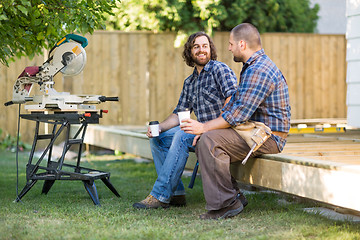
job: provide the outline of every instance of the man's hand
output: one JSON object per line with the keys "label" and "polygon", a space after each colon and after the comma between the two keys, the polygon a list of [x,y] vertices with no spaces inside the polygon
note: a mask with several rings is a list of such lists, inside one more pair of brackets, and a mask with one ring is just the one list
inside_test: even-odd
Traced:
{"label": "man's hand", "polygon": [[[146,135],[148,138],[153,138],[150,127],[148,126],[147,132]],[[159,127],[159,134],[161,132],[160,125]]]}
{"label": "man's hand", "polygon": [[208,131],[216,129],[222,129],[231,127],[231,125],[227,122],[220,116],[217,118],[212,120],[205,123],[201,123],[195,120],[191,119],[185,119],[181,122],[186,124],[181,125],[181,128],[184,132],[196,135],[200,135]]}
{"label": "man's hand", "polygon": [[196,135],[193,140],[192,146],[196,146],[196,144],[198,140],[201,136],[202,135]]}
{"label": "man's hand", "polygon": [[204,124],[192,119],[186,119],[182,121],[183,125],[180,126],[183,131],[187,133],[196,135],[200,135],[206,131],[204,125]]}

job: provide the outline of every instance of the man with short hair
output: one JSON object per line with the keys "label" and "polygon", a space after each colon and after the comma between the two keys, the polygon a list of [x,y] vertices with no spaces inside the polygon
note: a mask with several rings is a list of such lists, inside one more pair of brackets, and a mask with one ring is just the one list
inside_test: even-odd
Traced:
{"label": "man with short hair", "polygon": [[189,77],[185,79],[178,103],[172,114],[159,124],[160,133],[159,137],[152,137],[150,127],[146,135],[150,138],[150,144],[155,166],[158,176],[152,190],[145,200],[133,204],[133,207],[142,209],[160,208],[166,208],[171,205],[176,206],[183,206],[186,204],[185,191],[181,178],[190,150],[194,151],[193,140],[195,135],[186,133],[180,129],[177,113],[188,109],[195,114],[199,122],[205,122],[216,118],[221,114],[221,110],[225,104],[236,90],[237,86],[237,80],[233,71],[225,64],[216,60],[217,56],[215,47],[209,36],[203,32],[198,32],[189,36],[184,48],[183,57],[187,65],[194,68],[193,72]]}
{"label": "man with short hair", "polygon": [[206,204],[207,213],[200,215],[200,219],[218,219],[232,217],[240,213],[243,209],[243,204],[239,201],[230,171],[230,163],[244,160],[250,148],[244,139],[232,128],[249,120],[263,123],[271,129],[272,134],[257,151],[252,153],[251,158],[264,154],[273,154],[281,152],[286,142],[286,138],[290,127],[290,109],[288,87],[285,79],[281,72],[265,53],[261,44],[260,34],[254,26],[248,23],[242,23],[231,30],[229,41],[229,50],[233,53],[234,61],[244,63],[240,76],[239,87],[228,103],[223,109],[223,113],[216,119],[203,123],[191,119],[185,120],[185,124],[181,128],[186,133],[199,135],[194,138],[194,143],[198,140],[196,147],[196,154],[200,163],[203,188]]}

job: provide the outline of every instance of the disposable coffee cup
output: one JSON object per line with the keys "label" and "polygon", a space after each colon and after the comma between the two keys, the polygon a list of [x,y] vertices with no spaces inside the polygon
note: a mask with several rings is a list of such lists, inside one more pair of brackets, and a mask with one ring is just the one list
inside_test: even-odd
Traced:
{"label": "disposable coffee cup", "polygon": [[177,113],[178,115],[180,125],[186,124],[181,122],[183,121],[181,120],[188,119],[190,118],[190,111],[188,110],[184,110],[186,111],[181,111]]}
{"label": "disposable coffee cup", "polygon": [[149,125],[151,132],[152,136],[155,137],[159,136],[159,122],[157,121],[151,121],[149,124]]}

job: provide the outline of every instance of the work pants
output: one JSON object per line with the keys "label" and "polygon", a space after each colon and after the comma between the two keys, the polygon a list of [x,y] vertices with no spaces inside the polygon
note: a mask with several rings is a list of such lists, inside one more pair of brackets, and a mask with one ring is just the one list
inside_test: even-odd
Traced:
{"label": "work pants", "polygon": [[[226,129],[219,129],[210,131],[203,134],[197,144],[195,152],[199,161],[204,194],[206,201],[206,210],[218,210],[230,205],[236,197],[237,192],[232,181],[232,177],[230,171],[230,163],[241,161],[243,160],[250,150],[250,148],[244,140],[231,127]],[[270,137],[258,150],[251,155],[252,158],[263,154],[274,154],[280,152],[274,139]],[[251,164],[249,161],[247,164]]]}

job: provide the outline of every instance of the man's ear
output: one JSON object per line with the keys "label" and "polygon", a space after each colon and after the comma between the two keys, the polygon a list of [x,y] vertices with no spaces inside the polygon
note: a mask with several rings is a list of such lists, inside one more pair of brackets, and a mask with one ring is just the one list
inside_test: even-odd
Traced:
{"label": "man's ear", "polygon": [[245,41],[244,40],[240,40],[239,43],[240,48],[243,50],[245,50],[247,46]]}

